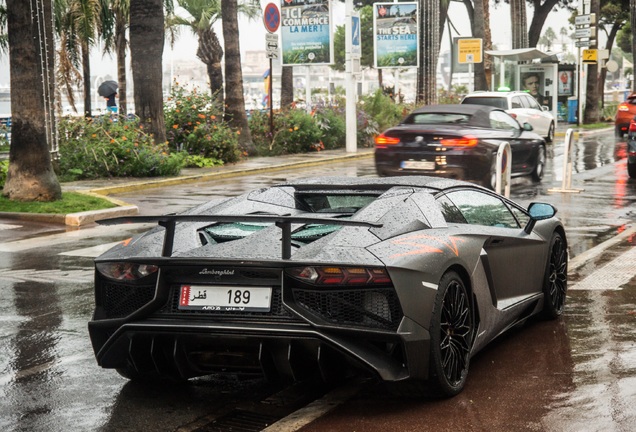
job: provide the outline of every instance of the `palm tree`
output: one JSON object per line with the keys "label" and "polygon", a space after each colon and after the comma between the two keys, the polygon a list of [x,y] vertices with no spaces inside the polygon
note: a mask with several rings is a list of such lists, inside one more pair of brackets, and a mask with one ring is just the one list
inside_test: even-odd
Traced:
{"label": "palm tree", "polygon": [[63,49],[68,51],[67,55],[74,65],[81,63],[82,68],[84,103],[84,113],[86,117],[91,117],[91,95],[90,48],[95,44],[97,34],[101,31],[100,11],[101,7],[100,0],[55,0],[57,29],[60,39],[64,44]]}
{"label": "palm tree", "polygon": [[525,0],[510,0],[510,12],[512,36],[512,49],[527,48],[528,46],[527,17]]}
{"label": "palm tree", "polygon": [[128,44],[126,33],[128,28],[130,12],[130,0],[100,0],[103,2],[102,15],[103,31],[102,36],[104,40],[104,50],[107,54],[114,50],[116,54],[117,64],[117,68],[119,103],[119,113],[126,116],[127,110],[127,85],[126,62],[126,51]]}
{"label": "palm tree", "polygon": [[197,51],[197,57],[206,65],[211,93],[223,106],[224,91],[222,66],[221,61],[223,57],[223,49],[215,32],[213,26],[220,17],[221,11],[221,7],[220,0],[177,0],[178,5],[184,9],[189,13],[190,17],[183,17],[172,14],[168,16],[166,20],[169,27],[178,26],[188,26],[197,37],[199,43]]}
{"label": "palm tree", "polygon": [[141,122],[149,128],[149,132],[153,135],[155,142],[162,143],[166,141],[166,133],[163,106],[162,81],[162,59],[164,43],[164,8],[163,0],[135,0],[130,3],[130,37],[131,63],[133,74],[135,110]]}
{"label": "palm tree", "polygon": [[439,31],[439,24],[440,4],[439,0],[419,0],[420,18],[420,52],[419,65],[417,77],[417,102],[426,105],[437,103],[437,96],[436,75],[438,56],[440,46]]}
{"label": "palm tree", "polygon": [[238,22],[237,14],[238,10],[237,0],[222,0],[222,12],[223,18],[222,25],[225,49],[226,100],[226,105],[224,115],[225,120],[239,133],[239,145],[247,154],[252,155],[256,154],[256,149],[252,141],[246,113],[243,92],[243,85],[240,52]]}
{"label": "palm tree", "polygon": [[[636,0],[630,0],[630,21],[632,32],[632,54],[636,59]],[[636,92],[636,79],[632,79],[632,91]]]}
{"label": "palm tree", "polygon": [[[54,85],[51,72],[54,60],[52,18],[52,0],[7,0],[7,14],[10,72],[12,123],[12,143],[10,147],[9,169],[2,194],[12,200],[29,201],[53,201],[61,198],[61,188],[53,170],[49,145],[52,119],[51,90]],[[47,42],[44,50],[39,42]],[[31,11],[38,11],[34,16]]]}

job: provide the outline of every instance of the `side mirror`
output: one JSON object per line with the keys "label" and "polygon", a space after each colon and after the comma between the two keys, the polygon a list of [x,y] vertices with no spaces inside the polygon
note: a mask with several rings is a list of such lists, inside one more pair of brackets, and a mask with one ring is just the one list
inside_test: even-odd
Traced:
{"label": "side mirror", "polygon": [[531,233],[537,221],[541,220],[545,220],[553,217],[557,213],[557,209],[550,204],[534,202],[529,205],[527,210],[530,216],[530,219],[524,229],[527,234]]}
{"label": "side mirror", "polygon": [[523,125],[523,129],[526,131],[533,131],[533,127],[530,123],[526,122],[524,122]]}
{"label": "side mirror", "polygon": [[549,107],[545,105],[542,105],[541,107],[542,111],[550,111]]}

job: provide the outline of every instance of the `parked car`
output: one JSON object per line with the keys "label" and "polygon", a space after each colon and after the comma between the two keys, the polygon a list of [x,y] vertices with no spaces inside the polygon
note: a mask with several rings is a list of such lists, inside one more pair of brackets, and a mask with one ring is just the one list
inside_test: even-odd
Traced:
{"label": "parked car", "polygon": [[628,158],[627,163],[628,175],[632,178],[636,178],[636,116],[632,118],[628,131],[628,139],[627,143],[628,147]]}
{"label": "parked car", "polygon": [[537,100],[528,93],[523,91],[489,92],[476,92],[470,93],[463,98],[461,104],[475,104],[492,106],[503,109],[515,118],[522,124],[526,122],[530,123],[536,133],[545,138],[546,142],[551,142],[554,140],[556,123],[553,115],[547,106],[541,106]]}
{"label": "parked car", "polygon": [[620,103],[617,109],[615,120],[615,135],[620,138],[627,134],[630,126],[630,123],[636,115],[636,92],[629,95],[624,102]]}
{"label": "parked car", "polygon": [[545,141],[532,130],[532,126],[528,122],[521,126],[518,121],[501,109],[485,105],[451,104],[425,106],[415,110],[398,125],[388,129],[375,138],[375,164],[377,173],[381,176],[430,175],[472,181],[494,189],[496,177],[496,154],[501,142],[507,142],[511,145],[512,159],[512,177],[530,175],[536,181],[543,179],[546,157]]}
{"label": "parked car", "polygon": [[88,329],[98,364],[133,380],[152,380],[164,377],[183,379],[211,374],[262,374],[273,379],[299,379],[318,372],[326,379],[336,379],[355,371],[374,377],[415,396],[433,390],[449,397],[461,391],[466,381],[471,357],[504,331],[538,314],[553,319],[562,315],[567,291],[567,243],[564,228],[551,205],[534,203],[526,209],[496,193],[470,183],[427,177],[358,178],[328,177],[299,180],[250,192],[241,196],[204,204],[179,215],[124,217],[100,222],[101,224],[156,222],[162,226],[124,241],[95,260],[95,312]]}

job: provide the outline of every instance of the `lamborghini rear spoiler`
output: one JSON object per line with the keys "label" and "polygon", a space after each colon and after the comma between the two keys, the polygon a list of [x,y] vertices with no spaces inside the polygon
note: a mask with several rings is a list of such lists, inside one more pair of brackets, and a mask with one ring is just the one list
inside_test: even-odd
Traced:
{"label": "lamborghini rear spoiler", "polygon": [[100,220],[96,223],[103,225],[111,225],[131,223],[151,223],[155,222],[166,229],[162,251],[162,257],[171,257],[173,249],[176,222],[260,222],[273,223],[282,230],[282,259],[291,259],[291,224],[317,224],[351,226],[368,227],[383,227],[381,223],[340,219],[269,215],[163,215],[161,216],[126,216]]}

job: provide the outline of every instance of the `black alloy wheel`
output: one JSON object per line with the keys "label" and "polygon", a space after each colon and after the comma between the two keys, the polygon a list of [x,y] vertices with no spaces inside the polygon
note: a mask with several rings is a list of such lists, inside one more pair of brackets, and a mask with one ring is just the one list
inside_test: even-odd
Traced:
{"label": "black alloy wheel", "polygon": [[550,319],[556,319],[563,313],[567,290],[567,273],[568,255],[565,242],[562,236],[558,233],[554,233],[551,240],[548,262],[544,282],[544,315]]}
{"label": "black alloy wheel", "polygon": [[463,281],[457,273],[452,271],[445,274],[440,281],[430,329],[431,335],[431,349],[430,364],[431,380],[441,394],[447,396],[453,396],[459,393],[463,388],[467,378],[470,359],[470,355],[475,333],[475,322],[472,298]]}
{"label": "black alloy wheel", "polygon": [[546,160],[546,150],[544,146],[540,145],[537,156],[537,161],[534,169],[532,173],[532,179],[536,182],[540,182],[544,176]]}

